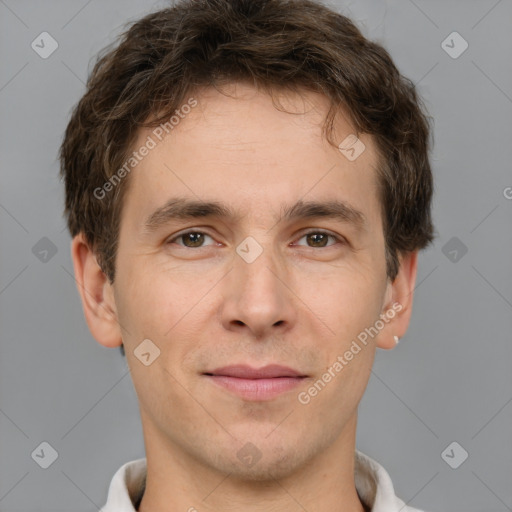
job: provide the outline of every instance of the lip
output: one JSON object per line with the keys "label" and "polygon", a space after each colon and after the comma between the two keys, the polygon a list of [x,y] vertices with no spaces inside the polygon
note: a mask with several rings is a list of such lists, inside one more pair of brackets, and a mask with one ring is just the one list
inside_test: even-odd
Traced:
{"label": "lip", "polygon": [[297,387],[307,376],[291,368],[278,365],[270,365],[257,369],[251,367],[246,365],[234,365],[220,368],[202,374],[213,383],[247,400],[262,401],[274,398]]}
{"label": "lip", "polygon": [[266,379],[284,377],[303,377],[307,376],[298,371],[288,367],[279,365],[268,365],[258,369],[246,365],[240,364],[238,365],[233,365],[215,369],[205,373],[208,375],[234,377],[242,379]]}

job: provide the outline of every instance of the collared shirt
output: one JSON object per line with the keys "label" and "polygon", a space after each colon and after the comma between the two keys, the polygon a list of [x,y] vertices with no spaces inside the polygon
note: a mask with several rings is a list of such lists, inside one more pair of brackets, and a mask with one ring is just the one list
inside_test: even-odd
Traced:
{"label": "collared shirt", "polygon": [[[395,494],[392,482],[389,475],[383,467],[377,462],[356,449],[355,454],[355,468],[354,479],[357,492],[362,502],[373,512],[423,512],[418,509],[408,506],[399,498]],[[120,467],[113,477],[109,488],[107,502],[100,512],[136,512],[140,504],[145,487],[147,467],[145,457],[125,463]]]}

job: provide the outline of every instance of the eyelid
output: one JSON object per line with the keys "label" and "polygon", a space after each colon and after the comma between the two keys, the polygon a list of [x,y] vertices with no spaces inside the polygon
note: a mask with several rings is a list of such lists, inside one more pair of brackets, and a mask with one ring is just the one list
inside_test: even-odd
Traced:
{"label": "eyelid", "polygon": [[[173,235],[165,240],[165,244],[173,243],[178,239],[188,234],[193,233],[199,233],[208,236],[214,240],[214,236],[210,234],[202,228],[190,228],[186,230]],[[182,247],[187,248],[186,246],[183,246],[179,245]],[[201,247],[196,248],[199,249],[203,247]]]}
{"label": "eyelid", "polygon": [[[311,228],[306,231],[301,233],[298,238],[299,240],[305,236],[312,234],[322,234],[331,237],[335,239],[337,243],[346,244],[348,243],[345,238],[340,235],[335,234],[327,230],[319,228]],[[333,245],[325,247],[320,247],[320,249],[324,249],[328,247],[332,247],[337,244],[333,244]],[[307,247],[314,250],[316,247]]]}

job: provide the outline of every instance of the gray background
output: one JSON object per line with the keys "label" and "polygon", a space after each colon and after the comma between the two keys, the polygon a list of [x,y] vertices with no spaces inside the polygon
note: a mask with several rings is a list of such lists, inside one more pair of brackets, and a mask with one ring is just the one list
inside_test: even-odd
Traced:
{"label": "gray background", "polygon": [[[421,254],[412,322],[409,331],[394,351],[378,351],[372,377],[360,408],[357,448],[379,461],[391,474],[397,494],[411,505],[431,511],[498,512],[512,509],[512,310],[512,181],[512,33],[512,2],[508,0],[441,1],[399,0],[338,1],[329,4],[354,19],[366,35],[387,47],[401,71],[415,82],[435,123],[435,146],[432,157],[436,186],[433,214],[438,236],[433,247]],[[145,455],[136,397],[125,361],[118,351],[101,347],[89,334],[73,276],[69,237],[62,214],[64,189],[58,178],[57,152],[71,109],[84,92],[84,84],[96,53],[120,32],[122,24],[166,4],[148,1],[26,1],[0,0],[0,120],[1,173],[0,198],[1,253],[0,266],[0,511],[95,511],[105,503],[110,479],[122,463]],[[30,46],[42,31],[48,31],[60,46],[51,56],[43,60]],[[45,440],[58,452],[58,459],[47,469],[42,469],[30,455]],[[440,44],[455,30],[470,44],[458,58],[452,58]],[[449,452],[451,464],[459,462],[464,449],[470,456],[455,470],[440,455],[455,440],[460,446]],[[451,46],[462,48],[457,40]]]}

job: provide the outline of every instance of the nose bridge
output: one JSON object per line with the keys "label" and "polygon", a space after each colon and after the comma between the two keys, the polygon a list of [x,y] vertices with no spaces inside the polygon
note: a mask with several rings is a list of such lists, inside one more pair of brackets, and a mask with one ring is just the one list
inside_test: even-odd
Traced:
{"label": "nose bridge", "polygon": [[258,240],[250,235],[237,246],[234,261],[233,271],[231,272],[223,310],[223,321],[226,327],[236,325],[245,324],[254,334],[259,335],[273,326],[292,323],[294,317],[293,302],[290,291],[286,285],[288,271],[282,262],[279,254],[272,245],[271,238],[262,236]]}
{"label": "nose bridge", "polygon": [[269,302],[278,298],[283,293],[282,289],[283,285],[281,281],[285,276],[279,275],[285,273],[285,269],[280,263],[280,256],[276,251],[272,244],[271,237],[266,237],[259,235],[258,240],[252,236],[246,237],[236,248],[235,266],[234,270],[236,285],[240,293],[256,296],[260,294]]}

